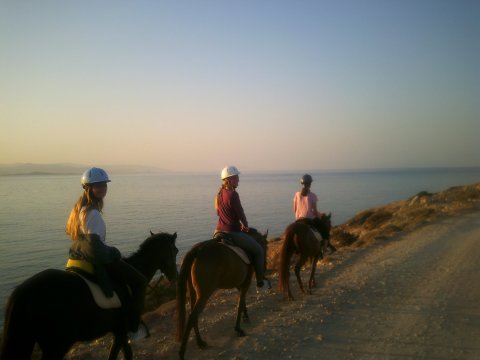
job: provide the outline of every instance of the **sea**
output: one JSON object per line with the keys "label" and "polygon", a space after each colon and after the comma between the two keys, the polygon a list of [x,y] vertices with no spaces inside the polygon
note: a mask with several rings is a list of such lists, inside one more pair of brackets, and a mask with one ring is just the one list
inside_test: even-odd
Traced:
{"label": "sea", "polygon": [[[107,243],[116,247],[125,255],[136,251],[140,243],[149,236],[149,231],[177,233],[178,261],[196,243],[211,238],[217,218],[214,208],[214,199],[220,185],[219,175],[215,173],[162,172],[155,174],[112,174],[104,207],[104,217],[107,227]],[[0,327],[3,327],[3,315],[8,296],[16,286],[39,271],[49,268],[63,269],[71,241],[65,233],[65,224],[71,208],[81,194],[80,175],[20,175],[16,176],[0,176],[0,314]],[[311,190],[319,197],[318,209],[323,212],[331,212],[333,225],[342,224],[361,211],[411,197],[422,191],[435,192],[442,191],[454,186],[467,185],[480,182],[480,167],[467,168],[450,168],[320,171],[310,173],[314,179]],[[269,238],[279,237],[287,225],[294,220],[292,209],[293,194],[300,189],[300,178],[303,174],[295,171],[273,172],[245,172],[240,177],[238,191],[250,226],[262,232],[269,231]]]}

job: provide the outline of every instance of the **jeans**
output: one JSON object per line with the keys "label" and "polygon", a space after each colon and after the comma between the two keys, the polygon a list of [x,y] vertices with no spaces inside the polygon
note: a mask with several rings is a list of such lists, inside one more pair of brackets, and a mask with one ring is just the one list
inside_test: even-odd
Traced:
{"label": "jeans", "polygon": [[130,322],[130,330],[136,332],[141,320],[141,315],[144,307],[145,295],[147,284],[147,279],[137,270],[124,261],[120,260],[106,265],[106,268],[111,278],[125,283],[130,287],[132,294],[131,293]]}

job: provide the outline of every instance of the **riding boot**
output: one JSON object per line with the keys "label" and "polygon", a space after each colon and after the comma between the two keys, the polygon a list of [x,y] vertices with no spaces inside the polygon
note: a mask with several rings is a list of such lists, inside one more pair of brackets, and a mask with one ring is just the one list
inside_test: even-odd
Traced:
{"label": "riding boot", "polygon": [[263,282],[264,277],[264,273],[257,268],[255,268],[255,270],[256,284],[257,288],[262,288],[264,285],[264,280]]}
{"label": "riding boot", "polygon": [[137,289],[137,293],[133,292],[133,288],[132,290],[132,300],[130,310],[131,308],[130,315],[130,328],[132,332],[136,332],[141,322],[141,317],[144,307],[144,290],[143,293]]}

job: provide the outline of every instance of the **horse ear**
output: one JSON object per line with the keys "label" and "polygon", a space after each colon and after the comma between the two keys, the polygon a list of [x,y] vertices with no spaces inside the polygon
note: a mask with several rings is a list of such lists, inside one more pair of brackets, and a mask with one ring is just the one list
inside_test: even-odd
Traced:
{"label": "horse ear", "polygon": [[267,230],[263,236],[266,238],[268,237],[269,229],[267,229]]}
{"label": "horse ear", "polygon": [[329,220],[330,219],[332,215],[331,211],[328,215]]}
{"label": "horse ear", "polygon": [[173,235],[173,238],[176,239],[177,239],[177,233],[176,231]]}
{"label": "horse ear", "polygon": [[150,232],[151,236],[152,236],[156,235],[150,230]]}

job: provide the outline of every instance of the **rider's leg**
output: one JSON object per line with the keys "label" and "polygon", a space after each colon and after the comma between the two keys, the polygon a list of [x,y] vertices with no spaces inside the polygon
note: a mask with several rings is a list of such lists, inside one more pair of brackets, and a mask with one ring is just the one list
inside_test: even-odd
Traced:
{"label": "rider's leg", "polygon": [[132,293],[131,298],[132,299],[131,303],[130,330],[136,333],[141,320],[141,316],[144,306],[146,286],[147,286],[147,279],[138,271],[123,260],[120,260],[107,265],[108,271],[112,276],[129,285]]}
{"label": "rider's leg", "polygon": [[263,248],[260,246],[256,240],[246,233],[242,232],[230,232],[234,240],[236,246],[237,246],[254,255],[254,263],[255,273],[257,281],[257,286],[261,287],[263,284],[265,264],[264,261],[265,256]]}

